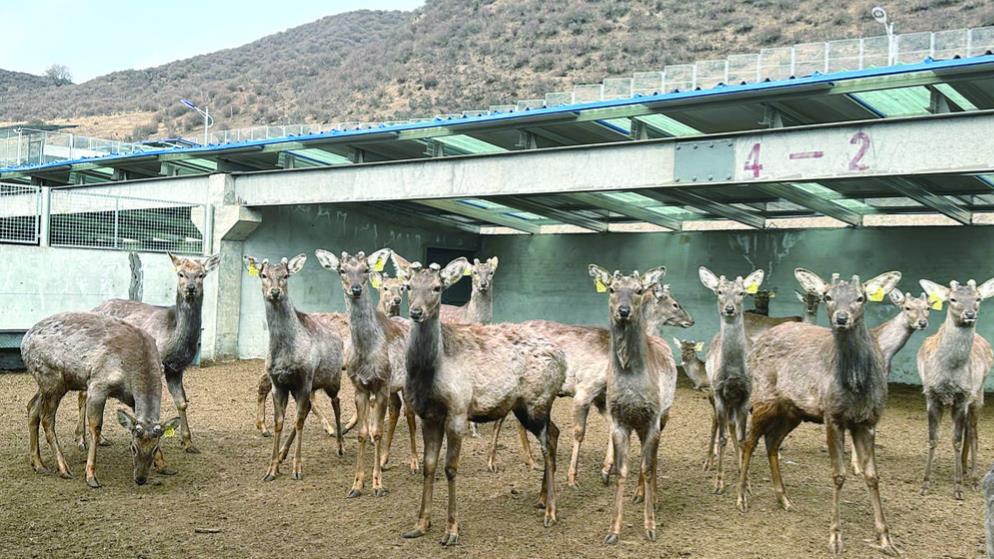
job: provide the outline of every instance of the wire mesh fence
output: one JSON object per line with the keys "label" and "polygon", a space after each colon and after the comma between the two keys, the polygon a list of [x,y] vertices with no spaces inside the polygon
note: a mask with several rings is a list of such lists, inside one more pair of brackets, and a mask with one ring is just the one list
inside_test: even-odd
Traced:
{"label": "wire mesh fence", "polygon": [[23,185],[0,184],[0,242],[13,243],[34,244],[38,242],[41,211],[40,187]]}
{"label": "wire mesh fence", "polygon": [[111,249],[131,251],[202,254],[207,215],[205,206],[189,203],[59,190],[53,190],[51,194],[49,221],[51,246]]}

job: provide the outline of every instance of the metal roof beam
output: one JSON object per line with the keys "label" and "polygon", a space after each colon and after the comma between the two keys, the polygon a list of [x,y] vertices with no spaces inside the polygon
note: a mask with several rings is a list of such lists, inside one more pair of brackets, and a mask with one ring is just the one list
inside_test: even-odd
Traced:
{"label": "metal roof beam", "polygon": [[765,218],[760,215],[726,204],[712,200],[695,192],[668,189],[664,191],[654,190],[641,191],[638,193],[667,204],[676,204],[688,205],[718,216],[745,224],[745,225],[759,229],[765,228]]}
{"label": "metal roof beam", "polygon": [[510,228],[530,234],[536,234],[540,232],[540,226],[523,219],[510,216],[495,210],[488,210],[450,199],[433,199],[429,200],[414,200],[421,205],[434,208],[446,212],[464,216],[492,224]]}
{"label": "metal roof beam", "polygon": [[950,201],[944,197],[931,192],[921,185],[900,177],[893,177],[889,183],[890,187],[897,192],[913,200],[962,224],[967,225],[972,224],[972,213]]}
{"label": "metal roof beam", "polygon": [[578,202],[623,215],[633,219],[677,231],[682,230],[682,222],[678,219],[668,217],[638,206],[608,197],[602,193],[573,193],[565,195]]}
{"label": "metal roof beam", "polygon": [[520,210],[525,211],[567,224],[597,232],[608,232],[608,223],[578,215],[569,211],[559,209],[531,199],[518,196],[506,196],[508,197],[493,198],[492,201]]}
{"label": "metal roof beam", "polygon": [[812,210],[819,213],[857,227],[861,226],[863,222],[863,217],[860,213],[797,187],[787,184],[769,184],[760,186],[760,190],[766,193]]}
{"label": "metal roof beam", "polygon": [[401,208],[394,204],[383,202],[373,202],[358,207],[362,208],[371,207],[388,214],[391,222],[416,227],[423,227],[426,222],[445,228],[478,235],[481,231],[478,226],[439,216],[418,212],[412,212],[407,208]]}
{"label": "metal roof beam", "polygon": [[973,83],[961,81],[948,82],[951,87],[970,102],[980,109],[987,109],[994,108],[994,96],[990,93]]}

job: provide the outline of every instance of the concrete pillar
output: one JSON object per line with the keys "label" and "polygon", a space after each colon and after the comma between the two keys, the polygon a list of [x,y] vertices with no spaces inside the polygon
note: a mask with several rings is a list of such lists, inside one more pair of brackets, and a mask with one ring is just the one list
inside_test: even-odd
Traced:
{"label": "concrete pillar", "polygon": [[982,483],[985,502],[985,510],[986,556],[990,559],[994,559],[994,464],[991,469],[984,478]]}
{"label": "concrete pillar", "polygon": [[204,223],[204,239],[210,241],[210,253],[220,255],[219,266],[205,283],[205,292],[201,346],[201,360],[206,363],[237,359],[237,346],[240,315],[242,262],[244,241],[261,222],[261,214],[237,204],[234,192],[234,178],[228,174],[219,173],[209,176],[207,206],[201,210],[205,219],[195,219],[195,222]]}

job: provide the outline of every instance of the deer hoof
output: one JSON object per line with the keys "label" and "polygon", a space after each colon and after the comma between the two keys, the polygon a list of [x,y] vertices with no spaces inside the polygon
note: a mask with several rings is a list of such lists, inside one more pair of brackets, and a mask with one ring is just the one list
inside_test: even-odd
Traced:
{"label": "deer hoof", "polygon": [[488,461],[488,470],[492,473],[498,473],[498,468],[495,462],[491,461]]}
{"label": "deer hoof", "polygon": [[550,527],[557,523],[557,518],[555,514],[551,514],[547,513],[544,518],[543,525],[546,529]]}
{"label": "deer hoof", "polygon": [[387,495],[388,494],[388,490],[383,487],[379,487],[381,488],[376,488],[373,493],[375,497],[383,497]]}
{"label": "deer hoof", "polygon": [[423,537],[427,532],[419,527],[403,533],[402,537],[406,539],[413,539]]}
{"label": "deer hoof", "polygon": [[737,499],[737,507],[739,511],[743,513],[748,512],[749,506],[747,497],[744,493],[740,492]]}
{"label": "deer hoof", "polygon": [[275,474],[271,473],[267,473],[262,479],[263,481],[268,482],[274,481],[276,478]]}
{"label": "deer hoof", "polygon": [[86,484],[92,489],[97,489],[101,487],[101,485],[98,480],[94,477],[91,477],[86,479]]}
{"label": "deer hoof", "polygon": [[389,471],[393,469],[393,464],[391,464],[387,462],[383,462],[380,466],[381,471]]}
{"label": "deer hoof", "polygon": [[447,533],[444,538],[440,542],[442,546],[447,547],[454,546],[459,544],[459,537],[458,533]]}
{"label": "deer hoof", "polygon": [[291,476],[292,479],[298,481],[303,480],[303,472],[301,471],[294,471]]}
{"label": "deer hoof", "polygon": [[344,449],[343,447],[339,447],[337,450],[337,456],[340,457],[344,457],[345,454]]}
{"label": "deer hoof", "polygon": [[112,445],[112,443],[101,435],[98,442],[98,446],[104,447],[108,447]]}
{"label": "deer hoof", "polygon": [[272,437],[272,433],[271,431],[267,429],[263,429],[260,433],[262,437],[267,438],[268,438]]}
{"label": "deer hoof", "polygon": [[52,472],[43,464],[33,464],[32,467],[35,472],[39,474],[48,474]]}
{"label": "deer hoof", "polygon": [[58,476],[63,479],[72,479],[73,475],[70,470],[66,469],[65,470],[61,470],[58,472]]}
{"label": "deer hoof", "polygon": [[87,446],[84,440],[81,439],[77,441],[77,446],[80,451],[84,451],[85,452],[87,448]]}
{"label": "deer hoof", "polygon": [[651,542],[655,542],[657,538],[656,531],[655,529],[647,529],[645,532],[645,536],[647,540]]}
{"label": "deer hoof", "polygon": [[635,494],[634,496],[633,494],[632,502],[635,504],[642,503],[644,500],[644,495],[640,494]]}
{"label": "deer hoof", "polygon": [[362,493],[361,490],[353,488],[348,493],[346,498],[349,499],[356,498],[360,497]]}
{"label": "deer hoof", "polygon": [[580,485],[578,481],[574,478],[569,478],[567,482],[568,486],[569,487],[573,489],[580,489]]}
{"label": "deer hoof", "polygon": [[618,543],[619,539],[619,535],[614,532],[610,533],[604,538],[603,543],[607,545],[614,545]]}
{"label": "deer hoof", "polygon": [[191,444],[188,445],[184,447],[184,451],[187,453],[194,454],[200,454],[201,452],[200,450]]}
{"label": "deer hoof", "polygon": [[894,544],[888,535],[883,535],[877,543],[871,543],[870,546],[875,549],[886,555],[894,557],[900,556],[901,552]]}
{"label": "deer hoof", "polygon": [[843,551],[844,548],[841,533],[833,532],[830,536],[829,547],[830,551],[836,555],[840,555]]}
{"label": "deer hoof", "polygon": [[958,488],[956,488],[953,492],[953,497],[955,500],[962,501],[963,499],[963,494],[962,489]]}
{"label": "deer hoof", "polygon": [[602,470],[601,473],[601,478],[603,485],[608,486],[610,483],[610,472],[608,471]]}
{"label": "deer hoof", "polygon": [[161,475],[170,476],[178,474],[177,470],[168,466],[156,469],[156,472]]}

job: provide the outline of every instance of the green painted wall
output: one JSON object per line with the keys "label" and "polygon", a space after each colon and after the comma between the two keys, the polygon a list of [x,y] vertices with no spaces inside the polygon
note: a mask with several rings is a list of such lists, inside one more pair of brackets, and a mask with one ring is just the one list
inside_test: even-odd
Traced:
{"label": "green painted wall", "polygon": [[[665,280],[696,320],[695,326],[687,330],[667,329],[667,341],[674,335],[708,341],[717,330],[717,313],[713,295],[699,283],[697,267],[704,264],[720,275],[744,275],[759,266],[767,272],[764,287],[777,289],[779,294],[771,305],[771,315],[802,315],[803,309],[792,293],[798,286],[792,269],[802,265],[828,278],[833,271],[848,277],[857,272],[863,280],[892,268],[904,273],[900,289],[920,294],[918,279],[925,278],[944,283],[954,279],[961,281],[973,278],[980,282],[994,276],[994,259],[990,256],[994,238],[994,228],[978,227],[899,228],[790,231],[592,234],[525,236],[487,236],[482,239],[481,256],[498,255],[501,264],[495,281],[495,320],[514,321],[542,318],[571,323],[604,325],[607,321],[606,296],[596,293],[586,271],[588,263],[597,263],[611,270],[647,269],[662,264],[669,270]],[[916,334],[894,360],[892,378],[897,383],[919,383],[914,357],[922,340],[936,331],[946,314],[933,311],[928,331]],[[871,305],[867,310],[868,323],[873,326],[892,316],[897,310],[888,302]],[[994,341],[994,301],[982,310],[978,333]],[[822,313],[820,324],[828,323]]]}

